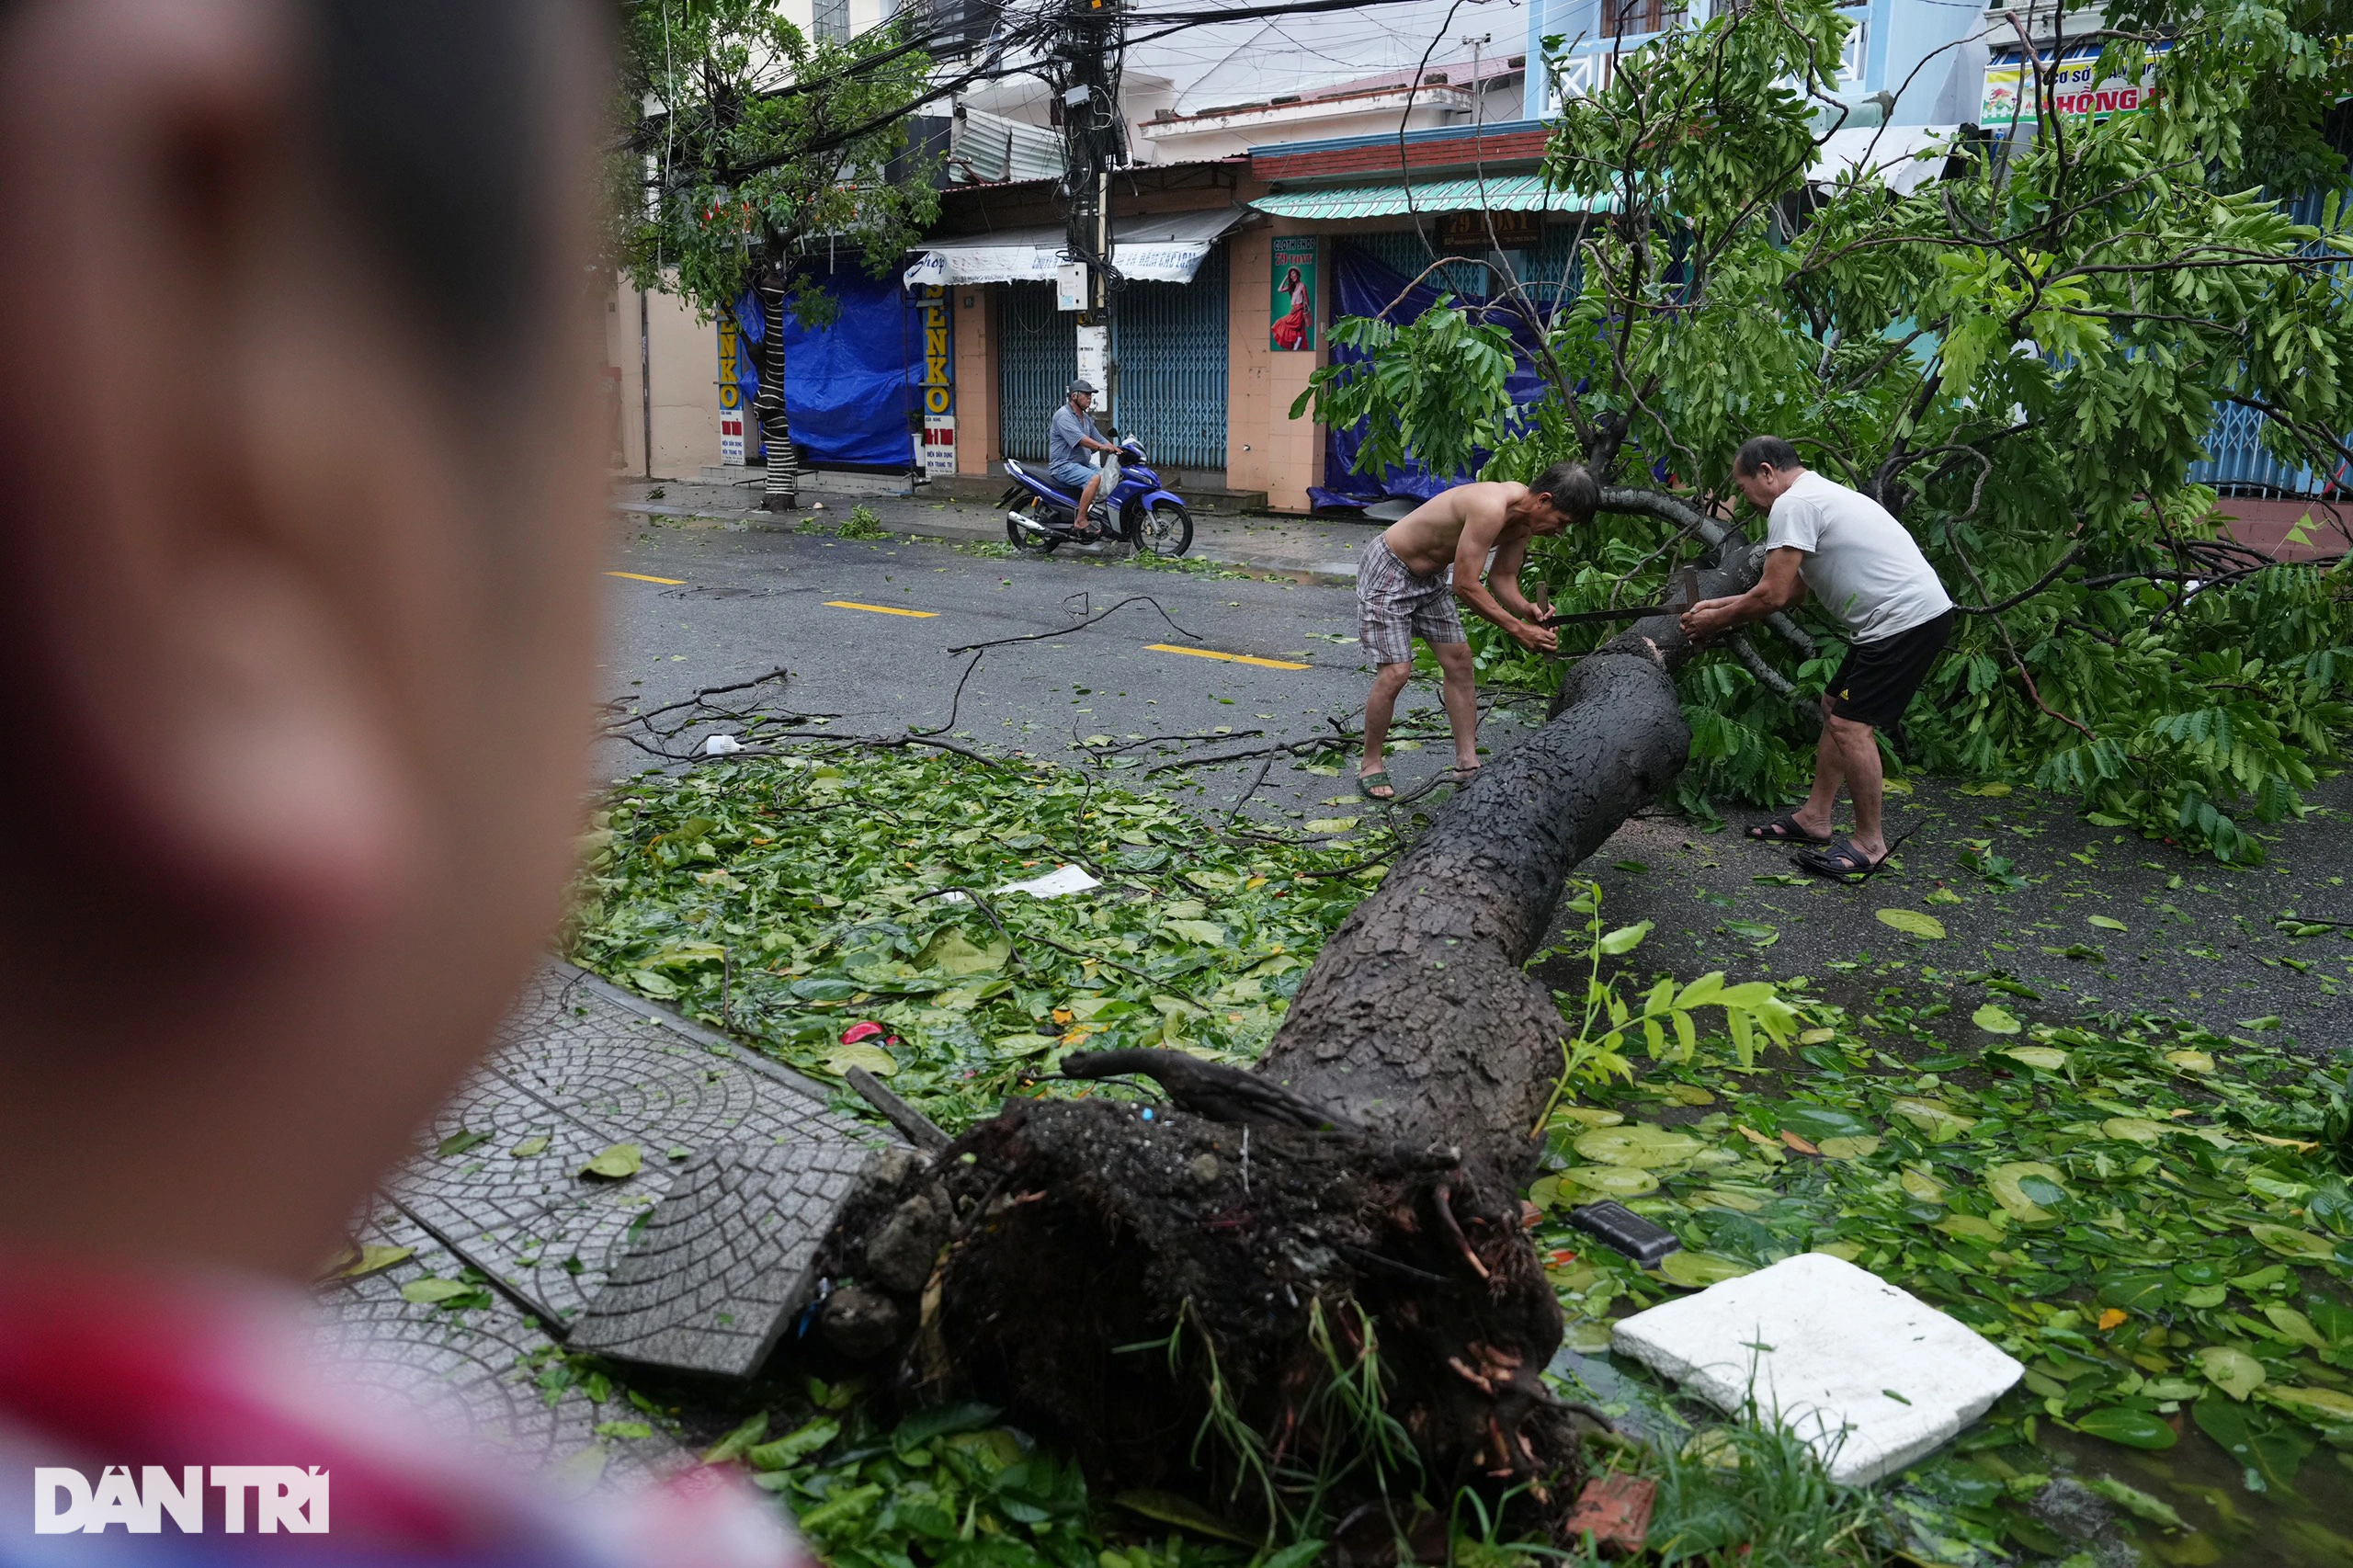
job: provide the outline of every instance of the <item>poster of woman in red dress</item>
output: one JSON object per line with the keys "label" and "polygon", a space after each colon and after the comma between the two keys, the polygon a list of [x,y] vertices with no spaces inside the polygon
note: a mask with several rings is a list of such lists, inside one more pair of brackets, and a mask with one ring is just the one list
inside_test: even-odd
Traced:
{"label": "poster of woman in red dress", "polygon": [[1316,242],[1312,235],[1274,239],[1270,341],[1272,348],[1285,352],[1314,349],[1314,271]]}

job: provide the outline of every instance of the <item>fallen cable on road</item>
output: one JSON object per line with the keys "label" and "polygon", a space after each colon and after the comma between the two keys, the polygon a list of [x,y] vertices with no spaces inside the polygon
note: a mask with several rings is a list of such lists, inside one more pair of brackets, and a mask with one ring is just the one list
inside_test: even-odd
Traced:
{"label": "fallen cable on road", "polygon": [[1122,599],[1108,608],[1071,626],[1044,631],[982,642],[951,647],[945,651],[951,655],[1018,643],[1052,639],[1086,630],[1099,623],[1126,606],[1141,602],[1151,605],[1168,625],[1182,636],[1199,642],[1201,636],[1178,624],[1165,608],[1150,596],[1137,595]]}
{"label": "fallen cable on road", "polygon": [[[692,732],[716,725],[733,725],[743,733],[729,734],[735,741],[763,726],[785,727],[828,721],[841,715],[829,713],[804,713],[773,709],[758,699],[739,707],[714,702],[711,699],[739,692],[755,692],[773,685],[779,689],[790,678],[789,670],[780,666],[750,679],[701,688],[688,697],[642,713],[621,714],[627,698],[610,699],[603,705],[608,722],[598,731],[601,738],[619,740],[667,762],[685,762],[705,755],[701,738],[688,740],[682,751],[673,744]],[[658,721],[679,714],[685,715],[666,727]]]}

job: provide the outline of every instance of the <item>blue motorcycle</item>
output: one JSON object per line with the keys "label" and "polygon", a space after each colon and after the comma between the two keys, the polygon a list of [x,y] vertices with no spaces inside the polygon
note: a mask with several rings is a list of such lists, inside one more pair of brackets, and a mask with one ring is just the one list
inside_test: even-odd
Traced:
{"label": "blue motorcycle", "polygon": [[1034,472],[1008,458],[1004,466],[1015,483],[1004,494],[1008,541],[1020,551],[1049,554],[1063,544],[1097,545],[1110,540],[1124,540],[1137,550],[1165,557],[1182,556],[1189,548],[1194,531],[1188,506],[1147,465],[1142,446],[1131,437],[1119,441],[1119,451],[1104,455],[1102,478],[1097,486],[1096,510],[1102,531],[1090,537],[1076,527],[1077,496],[1060,486],[1040,468]]}

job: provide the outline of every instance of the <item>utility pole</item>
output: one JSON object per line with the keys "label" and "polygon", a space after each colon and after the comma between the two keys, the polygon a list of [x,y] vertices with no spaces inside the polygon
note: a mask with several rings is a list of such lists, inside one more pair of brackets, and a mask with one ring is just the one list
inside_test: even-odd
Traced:
{"label": "utility pole", "polygon": [[1072,263],[1085,268],[1078,335],[1078,375],[1104,390],[1103,418],[1116,420],[1118,379],[1109,353],[1113,290],[1118,287],[1109,210],[1111,171],[1126,163],[1125,128],[1117,96],[1125,20],[1122,0],[1063,0],[1063,23],[1051,51],[1050,72],[1064,142],[1063,193],[1068,205],[1067,254]]}

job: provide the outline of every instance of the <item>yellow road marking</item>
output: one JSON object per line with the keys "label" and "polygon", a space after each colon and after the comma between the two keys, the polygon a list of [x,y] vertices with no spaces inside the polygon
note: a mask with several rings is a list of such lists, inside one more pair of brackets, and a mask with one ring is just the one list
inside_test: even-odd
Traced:
{"label": "yellow road marking", "polygon": [[1302,670],[1313,667],[1310,665],[1171,644],[1146,644],[1147,650],[1176,653],[1283,670]]}
{"label": "yellow road marking", "polygon": [[934,612],[847,601],[824,601],[827,608],[837,608],[912,618],[935,619],[938,612]]}
{"label": "yellow road marking", "polygon": [[673,579],[621,571],[607,571],[605,575],[665,585],[686,585],[686,580]]}

